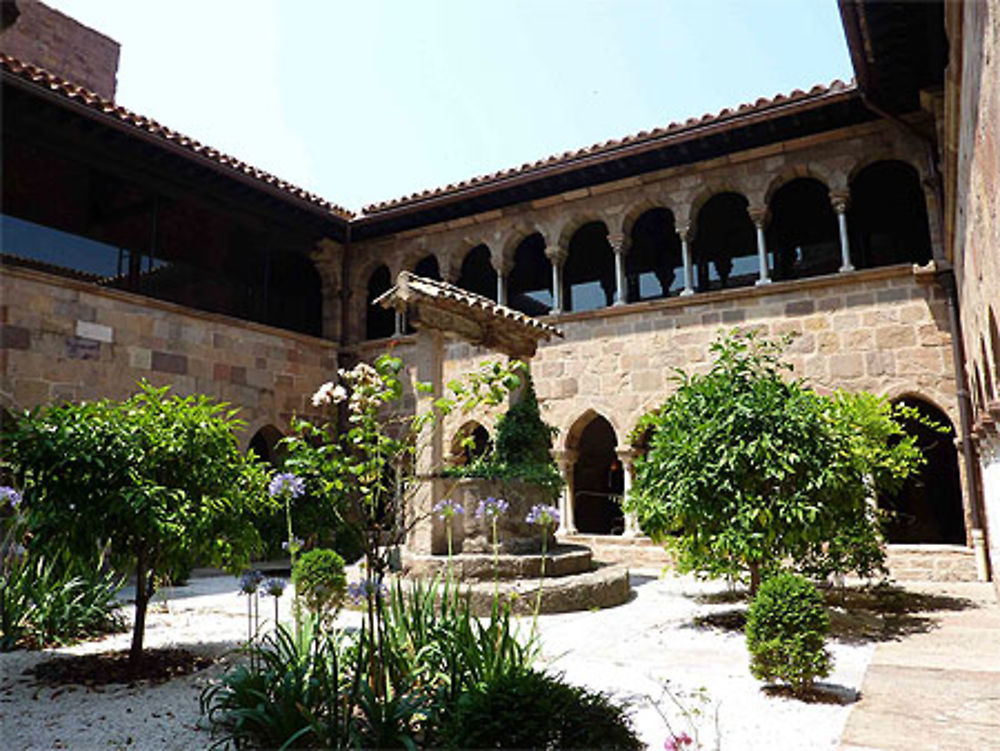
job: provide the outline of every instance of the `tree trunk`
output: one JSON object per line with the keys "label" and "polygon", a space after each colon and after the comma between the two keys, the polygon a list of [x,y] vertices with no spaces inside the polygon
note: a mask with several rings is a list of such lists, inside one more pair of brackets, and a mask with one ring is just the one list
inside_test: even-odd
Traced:
{"label": "tree trunk", "polygon": [[756,596],[760,583],[761,578],[760,569],[760,564],[756,562],[749,563],[750,575],[750,589],[749,593],[751,598]]}
{"label": "tree trunk", "polygon": [[145,621],[147,606],[151,595],[150,588],[151,581],[147,579],[145,555],[141,550],[137,556],[136,577],[135,611],[132,641],[129,656],[129,663],[133,666],[138,665],[142,658]]}

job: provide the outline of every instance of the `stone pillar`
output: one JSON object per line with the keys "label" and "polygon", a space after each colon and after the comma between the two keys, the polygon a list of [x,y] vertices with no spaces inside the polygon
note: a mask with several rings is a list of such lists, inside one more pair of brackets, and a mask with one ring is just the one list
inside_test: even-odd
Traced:
{"label": "stone pillar", "polygon": [[681,247],[683,267],[684,288],[680,294],[685,297],[694,293],[693,282],[693,268],[690,249],[690,245],[691,233],[689,225],[682,225],[676,230],[681,242]]}
{"label": "stone pillar", "polygon": [[343,323],[342,319],[341,270],[343,246],[339,243],[328,238],[323,238],[317,242],[311,258],[321,278],[322,310],[322,337],[338,342],[342,334]]}
{"label": "stone pillar", "polygon": [[573,484],[573,479],[575,464],[578,457],[578,452],[574,450],[564,450],[553,453],[564,480],[564,486],[559,500],[560,522],[557,534],[562,535],[572,535],[577,533],[573,504],[574,491]]}
{"label": "stone pillar", "polygon": [[507,295],[508,277],[506,272],[498,271],[497,276],[497,303],[501,305],[507,305]]}
{"label": "stone pillar", "polygon": [[[630,495],[634,474],[634,467],[635,451],[631,447],[617,448],[616,454],[622,465],[623,475],[623,491],[622,502]],[[625,522],[623,537],[634,538],[642,535],[641,529],[634,513],[628,512],[624,514]]]}
{"label": "stone pillar", "polygon": [[764,231],[764,226],[766,215],[766,208],[749,208],[748,212],[756,230],[756,241],[758,254],[759,270],[759,278],[755,284],[760,285],[770,284],[771,280],[769,276],[769,267],[767,255],[766,241]]}
{"label": "stone pillar", "polygon": [[832,207],[836,215],[837,219],[842,260],[842,264],[839,270],[842,273],[850,272],[854,270],[850,254],[849,237],[846,218],[846,213],[849,201],[849,193],[834,193],[830,195]]}
{"label": "stone pillar", "polygon": [[563,278],[562,273],[567,251],[559,246],[550,246],[545,249],[545,253],[552,265],[552,295],[553,301],[551,314],[559,314],[563,312]]}
{"label": "stone pillar", "polygon": [[[415,553],[428,554],[443,549],[444,531],[431,515],[432,506],[441,498],[444,491],[443,482],[438,476],[444,462],[444,446],[443,427],[440,420],[430,420],[419,435],[415,461],[417,486],[409,505],[406,521],[412,525],[407,541],[407,547]],[[441,397],[443,390],[444,335],[438,331],[418,328],[413,355],[414,366],[410,369],[413,383],[424,382],[432,384],[430,393],[418,392],[414,387],[417,415],[424,415],[433,411],[435,400]]]}
{"label": "stone pillar", "polygon": [[613,233],[608,235],[608,242],[614,254],[615,266],[615,288],[614,305],[619,306],[627,303],[627,298],[625,272],[625,255],[627,251],[627,238],[624,234],[618,233]]}

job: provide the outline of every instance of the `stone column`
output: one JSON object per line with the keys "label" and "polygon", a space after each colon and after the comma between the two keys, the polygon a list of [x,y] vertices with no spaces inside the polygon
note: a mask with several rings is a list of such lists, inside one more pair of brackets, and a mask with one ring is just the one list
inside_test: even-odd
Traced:
{"label": "stone column", "polygon": [[[630,494],[634,475],[634,467],[635,451],[631,447],[617,448],[616,454],[622,466],[623,474],[623,501]],[[642,535],[637,518],[634,513],[629,512],[624,514],[625,526],[622,537],[634,538]]]}
{"label": "stone column", "polygon": [[341,296],[341,270],[343,246],[327,237],[316,242],[315,250],[311,254],[311,258],[321,277],[322,311],[322,337],[338,342],[342,334],[343,325],[341,312],[344,301]]}
{"label": "stone column", "polygon": [[[443,492],[443,482],[437,477],[444,462],[444,446],[443,427],[440,420],[429,420],[418,438],[419,443],[415,459],[417,486],[407,510],[407,522],[413,522],[407,541],[407,547],[414,552],[424,554],[442,551],[445,538],[443,528],[439,529],[431,513],[432,506],[440,499]],[[414,387],[416,400],[415,413],[422,415],[432,412],[434,403],[442,394],[444,351],[444,337],[441,332],[427,329],[418,329],[416,336],[417,341],[413,351],[412,382],[426,382],[432,385],[431,393],[418,392]]]}
{"label": "stone column", "polygon": [[842,264],[839,270],[842,274],[853,271],[854,267],[851,261],[848,230],[847,225],[846,216],[849,200],[849,193],[832,193],[830,197],[832,206],[837,218],[840,245],[842,260]]}
{"label": "stone column", "polygon": [[755,227],[759,266],[759,278],[756,283],[758,285],[763,285],[771,283],[764,230],[764,226],[766,215],[766,208],[749,208],[748,212]]}
{"label": "stone column", "polygon": [[497,303],[501,305],[507,305],[507,295],[508,277],[506,272],[498,271],[497,276]]}
{"label": "stone column", "polygon": [[625,255],[627,251],[627,238],[624,234],[618,233],[613,233],[608,235],[608,242],[614,254],[615,264],[615,288],[614,305],[619,306],[627,303],[627,299],[625,273]]}
{"label": "stone column", "polygon": [[559,246],[550,246],[545,249],[545,253],[552,265],[552,295],[553,301],[551,314],[559,314],[563,312],[563,301],[562,297],[563,287],[563,278],[562,273],[567,251]]}
{"label": "stone column", "polygon": [[573,479],[575,464],[579,453],[573,449],[554,452],[554,456],[564,480],[564,486],[559,500],[560,522],[557,534],[562,535],[572,535],[577,533],[573,504],[574,489],[573,484]]}
{"label": "stone column", "polygon": [[684,288],[680,294],[685,297],[694,293],[693,284],[693,269],[690,250],[690,245],[691,233],[689,225],[682,225],[676,229],[681,243],[681,247],[683,267]]}

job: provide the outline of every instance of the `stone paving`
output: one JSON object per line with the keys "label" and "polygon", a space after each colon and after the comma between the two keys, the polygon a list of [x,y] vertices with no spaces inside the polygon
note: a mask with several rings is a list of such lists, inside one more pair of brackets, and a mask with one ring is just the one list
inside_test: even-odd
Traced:
{"label": "stone paving", "polygon": [[861,687],[861,700],[853,707],[841,739],[840,751],[908,751],[915,748],[945,751],[994,751],[1000,748],[1000,609],[992,585],[979,583],[953,583],[949,584],[908,584],[906,589],[935,597],[919,615],[928,619],[928,630],[878,645]]}

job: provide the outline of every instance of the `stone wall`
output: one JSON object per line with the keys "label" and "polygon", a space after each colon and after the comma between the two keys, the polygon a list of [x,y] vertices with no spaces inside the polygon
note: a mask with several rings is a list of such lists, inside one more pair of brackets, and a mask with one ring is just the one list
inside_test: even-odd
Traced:
{"label": "stone wall", "polygon": [[95,92],[108,99],[114,99],[120,46],[114,40],[35,0],[4,0],[4,4],[13,2],[20,13],[14,24],[0,33],[0,50],[23,61],[42,67],[59,76]]}
{"label": "stone wall", "polygon": [[155,385],[171,385],[177,394],[203,393],[239,406],[249,431],[241,438],[245,446],[255,431],[268,424],[285,431],[291,413],[308,414],[312,408],[309,399],[319,385],[335,373],[337,350],[332,342],[219,315],[202,313],[164,302],[31,271],[7,267],[0,270],[0,404],[7,408],[27,408],[52,401],[127,397],[143,377]]}
{"label": "stone wall", "polygon": [[948,8],[949,37],[953,40],[947,83],[949,110],[946,115],[946,189],[950,191],[952,255],[958,280],[965,354],[981,470],[982,493],[995,583],[1000,557],[1000,418],[1000,250],[1000,42],[1000,0],[982,0]]}

